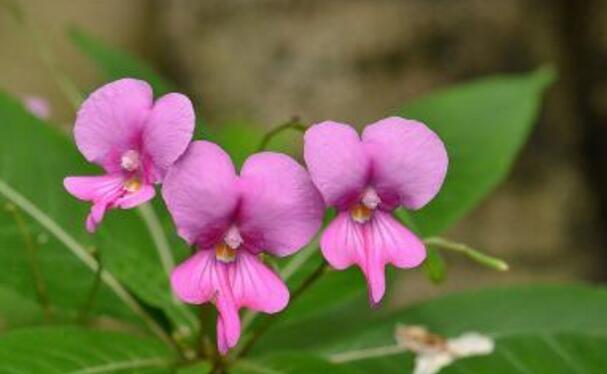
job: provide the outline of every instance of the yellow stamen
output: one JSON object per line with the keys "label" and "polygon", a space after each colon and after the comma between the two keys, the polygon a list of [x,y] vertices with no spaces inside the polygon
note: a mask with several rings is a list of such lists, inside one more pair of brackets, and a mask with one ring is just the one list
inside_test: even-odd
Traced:
{"label": "yellow stamen", "polygon": [[236,257],[236,249],[234,249],[229,246],[224,242],[221,242],[221,243],[215,246],[215,251],[216,259],[222,262],[226,263],[230,263],[234,261]]}
{"label": "yellow stamen", "polygon": [[373,211],[373,210],[362,204],[358,204],[351,208],[350,212],[352,219],[356,222],[361,223],[365,223],[369,221],[372,215]]}
{"label": "yellow stamen", "polygon": [[133,193],[133,192],[137,192],[142,186],[140,179],[136,177],[132,177],[124,182],[123,186],[126,191]]}

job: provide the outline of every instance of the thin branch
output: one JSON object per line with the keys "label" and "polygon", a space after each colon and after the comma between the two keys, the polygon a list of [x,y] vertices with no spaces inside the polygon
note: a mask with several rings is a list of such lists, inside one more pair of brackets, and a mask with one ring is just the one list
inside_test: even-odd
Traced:
{"label": "thin branch", "polygon": [[392,345],[388,346],[384,346],[368,348],[337,353],[328,356],[328,360],[333,363],[339,364],[354,361],[378,357],[383,357],[391,355],[399,354],[407,351],[405,347],[397,345]]}
{"label": "thin branch", "polygon": [[476,262],[499,271],[505,271],[509,270],[509,265],[504,261],[498,258],[487,255],[476,250],[464,244],[450,241],[446,239],[438,237],[432,237],[424,240],[424,244],[434,246],[440,249],[448,250],[464,254],[466,256]]}
{"label": "thin branch", "polygon": [[287,130],[294,130],[302,132],[305,132],[308,127],[301,123],[298,117],[293,117],[292,119],[285,123],[277,127],[265,134],[265,135],[262,139],[258,148],[258,151],[264,151],[275,136]]}
{"label": "thin branch", "polygon": [[[0,195],[2,195],[12,202],[37,222],[57,239],[92,271],[96,271],[98,266],[93,256],[55,221],[25,197],[15,190],[2,180],[0,180]],[[116,295],[126,305],[145,322],[149,329],[168,344],[174,347],[173,342],[164,330],[142,307],[138,302],[111,273],[106,270],[101,270],[101,279]]]}
{"label": "thin branch", "polygon": [[41,269],[38,254],[38,248],[37,248],[25,221],[20,213],[19,210],[13,203],[9,202],[6,205],[6,209],[13,217],[23,238],[26,250],[28,260],[34,281],[37,298],[44,311],[46,320],[50,319],[51,315],[50,301],[45,281]]}

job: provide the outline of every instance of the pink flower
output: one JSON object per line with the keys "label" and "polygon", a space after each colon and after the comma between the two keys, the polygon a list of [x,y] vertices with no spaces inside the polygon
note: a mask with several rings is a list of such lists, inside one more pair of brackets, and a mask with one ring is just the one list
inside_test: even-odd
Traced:
{"label": "pink flower", "polygon": [[402,268],[417,267],[425,258],[425,247],[422,241],[396,220],[390,213],[400,205],[413,210],[423,207],[437,194],[445,178],[448,162],[445,148],[439,137],[422,123],[397,117],[390,117],[367,126],[360,137],[351,126],[329,121],[315,125],[307,130],[304,139],[304,157],[313,181],[320,191],[327,205],[336,207],[339,213],[324,232],[321,238],[321,250],[327,261],[336,269],[345,269],[355,264],[360,267],[366,278],[369,288],[370,301],[375,305],[380,302],[385,292],[384,268],[387,263]]}
{"label": "pink flower", "polygon": [[289,299],[289,291],[281,279],[261,261],[258,255],[264,251],[279,257],[290,255],[308,243],[320,227],[324,209],[322,198],[312,183],[305,169],[287,155],[267,152],[252,155],[245,163],[238,177],[228,155],[215,144],[203,140],[192,143],[186,153],[169,172],[163,184],[162,194],[181,237],[197,248],[197,252],[173,271],[171,278],[172,287],[177,296],[185,302],[193,304],[212,302],[218,308],[217,337],[219,351],[224,354],[237,344],[240,334],[239,308],[245,307],[267,313],[275,313],[285,308]]}
{"label": "pink flower", "polygon": [[82,176],[65,178],[64,185],[69,192],[79,199],[92,202],[93,206],[86,220],[86,227],[89,232],[93,232],[101,221],[106,211],[117,207],[125,209],[132,208],[149,200],[155,196],[154,184],[161,182],[168,169],[186,149],[193,135],[195,116],[191,102],[186,96],[176,93],[167,94],[154,102],[152,89],[146,82],[133,79],[122,79],[103,86],[91,94],[83,103],[78,113],[74,129],[75,141],[80,151],[88,161],[100,165],[107,174],[100,176]]}
{"label": "pink flower", "polygon": [[51,115],[51,108],[50,104],[47,99],[37,96],[27,96],[23,98],[23,102],[26,108],[29,112],[35,116],[40,119],[45,120],[49,119]]}

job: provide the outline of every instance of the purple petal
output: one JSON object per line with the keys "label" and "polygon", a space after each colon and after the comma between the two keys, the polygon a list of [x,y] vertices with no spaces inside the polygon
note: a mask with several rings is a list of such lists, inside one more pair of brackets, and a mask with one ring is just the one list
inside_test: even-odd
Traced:
{"label": "purple petal", "polygon": [[172,93],[159,98],[156,102],[149,118],[146,123],[143,136],[143,148],[146,155],[151,158],[152,162],[157,170],[156,174],[163,177],[168,169],[186,149],[192,138],[195,124],[195,116],[191,101],[186,96],[176,93]]}
{"label": "purple petal", "polygon": [[356,264],[361,268],[365,266],[366,260],[366,253],[364,237],[362,226],[351,219],[349,212],[341,212],[330,223],[323,233],[321,238],[320,245],[323,255],[330,265],[338,270],[342,270]]}
{"label": "purple petal", "polygon": [[366,234],[367,262],[366,267],[363,271],[368,281],[370,293],[370,297],[373,303],[378,304],[381,300],[385,292],[385,278],[384,269],[386,264],[391,264],[400,268],[413,268],[418,266],[424,261],[426,254],[424,243],[412,233],[393,218],[391,214],[381,211],[376,211],[369,223],[365,225]]}
{"label": "purple petal", "polygon": [[424,243],[397,221],[388,213],[381,211],[375,211],[370,221],[364,224],[360,224],[353,221],[348,212],[342,212],[331,222],[323,234],[321,240],[321,248],[323,255],[330,265],[339,270],[347,268],[355,264],[361,269],[368,283],[370,299],[375,304],[380,302],[385,292],[385,264],[391,264],[400,268],[411,268],[420,265],[425,258],[425,248]]}
{"label": "purple petal", "polygon": [[146,82],[133,79],[122,79],[103,86],[91,94],[83,103],[78,113],[74,129],[74,133],[77,146],[88,161],[96,163],[104,167],[108,172],[118,170],[120,165],[117,161],[122,153],[137,147],[144,122],[152,109],[153,101],[152,89]]}
{"label": "purple petal", "polygon": [[123,184],[124,180],[121,174],[111,174],[100,176],[88,176],[68,177],[64,179],[64,186],[68,192],[80,200],[91,201],[93,204],[91,211],[86,220],[86,230],[93,233],[103,218],[106,211],[111,208],[115,200],[119,197],[123,190]]}
{"label": "purple petal", "polygon": [[230,280],[235,302],[238,308],[245,307],[266,313],[275,313],[284,309],[288,303],[289,299],[289,291],[285,284],[276,274],[260,261],[258,257],[243,250],[239,252],[234,265],[229,268],[230,272]]}
{"label": "purple petal", "polygon": [[48,100],[42,97],[36,96],[26,96],[23,100],[27,110],[32,114],[38,118],[44,120],[50,119],[51,114],[51,108],[50,104]]}
{"label": "purple petal", "polygon": [[237,178],[234,167],[228,155],[219,147],[212,143],[204,141],[197,141],[192,143],[184,155],[170,170],[165,178],[162,190],[162,195],[177,227],[178,234],[190,244],[196,243],[202,247],[206,247],[216,244],[217,239],[227,230],[237,206],[239,194],[237,188]]}
{"label": "purple petal", "polygon": [[214,250],[200,250],[175,269],[171,275],[171,284],[175,293],[182,301],[193,304],[202,304],[208,302],[213,302],[217,308],[219,313],[217,324],[217,337],[218,349],[225,354],[228,349],[236,345],[240,336],[240,323],[238,313],[238,308],[234,300],[228,274],[229,270],[233,265],[216,261]]}
{"label": "purple petal", "polygon": [[265,250],[278,256],[286,256],[296,251],[307,244],[317,232],[322,222],[324,207],[321,195],[315,187],[305,169],[290,157],[282,154],[266,152],[251,156],[245,163],[241,172],[241,192],[242,196],[239,220],[239,227],[247,243],[259,249]]}
{"label": "purple petal", "polygon": [[385,204],[394,206],[399,204],[411,209],[419,209],[428,203],[439,191],[445,178],[448,164],[448,158],[444,144],[437,135],[422,123],[397,117],[389,117],[366,127],[362,136],[363,141],[372,161],[373,174],[372,183]]}
{"label": "purple petal", "polygon": [[145,184],[144,183],[138,191],[126,194],[120,198],[115,201],[114,205],[123,209],[129,209],[135,207],[144,203],[152,199],[155,195],[155,190],[153,185]]}
{"label": "purple petal", "polygon": [[304,138],[304,157],[312,179],[322,194],[327,205],[342,208],[350,204],[353,200],[358,198],[367,184],[370,170],[370,163],[358,135],[351,126],[329,121],[327,121],[313,126],[306,131]]}

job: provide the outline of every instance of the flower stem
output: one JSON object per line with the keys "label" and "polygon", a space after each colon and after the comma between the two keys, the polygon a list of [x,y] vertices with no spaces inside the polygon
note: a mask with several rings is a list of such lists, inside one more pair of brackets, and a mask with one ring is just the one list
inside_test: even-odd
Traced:
{"label": "flower stem", "polygon": [[[323,261],[299,286],[292,294],[290,299],[290,303],[294,302],[319,279],[325,274],[328,268],[327,264]],[[264,320],[239,352],[236,353],[237,357],[241,357],[246,356],[260,338],[279,318],[279,316],[272,318],[269,317]]]}
{"label": "flower stem", "polygon": [[45,281],[42,273],[38,256],[38,251],[27,225],[18,208],[15,204],[8,202],[5,207],[8,212],[11,213],[23,238],[29,264],[32,274],[34,282],[37,298],[44,311],[45,317],[47,320],[51,318],[51,313],[50,302]]}
{"label": "flower stem", "polygon": [[78,319],[83,324],[87,322],[88,316],[93,305],[95,299],[99,291],[102,279],[103,266],[99,255],[97,251],[93,250],[91,254],[96,261],[97,268],[95,272],[94,280],[84,305],[80,311]]}
{"label": "flower stem", "polygon": [[476,262],[499,271],[505,271],[509,270],[509,265],[504,261],[498,258],[487,255],[464,244],[450,241],[446,239],[438,237],[431,237],[424,240],[425,244],[436,247],[440,249],[448,250],[461,253]]}
{"label": "flower stem", "polygon": [[258,148],[258,151],[264,151],[275,136],[287,130],[294,130],[302,132],[305,132],[308,127],[301,123],[298,117],[293,117],[292,119],[285,123],[273,129],[267,133],[265,135],[262,139]]}

